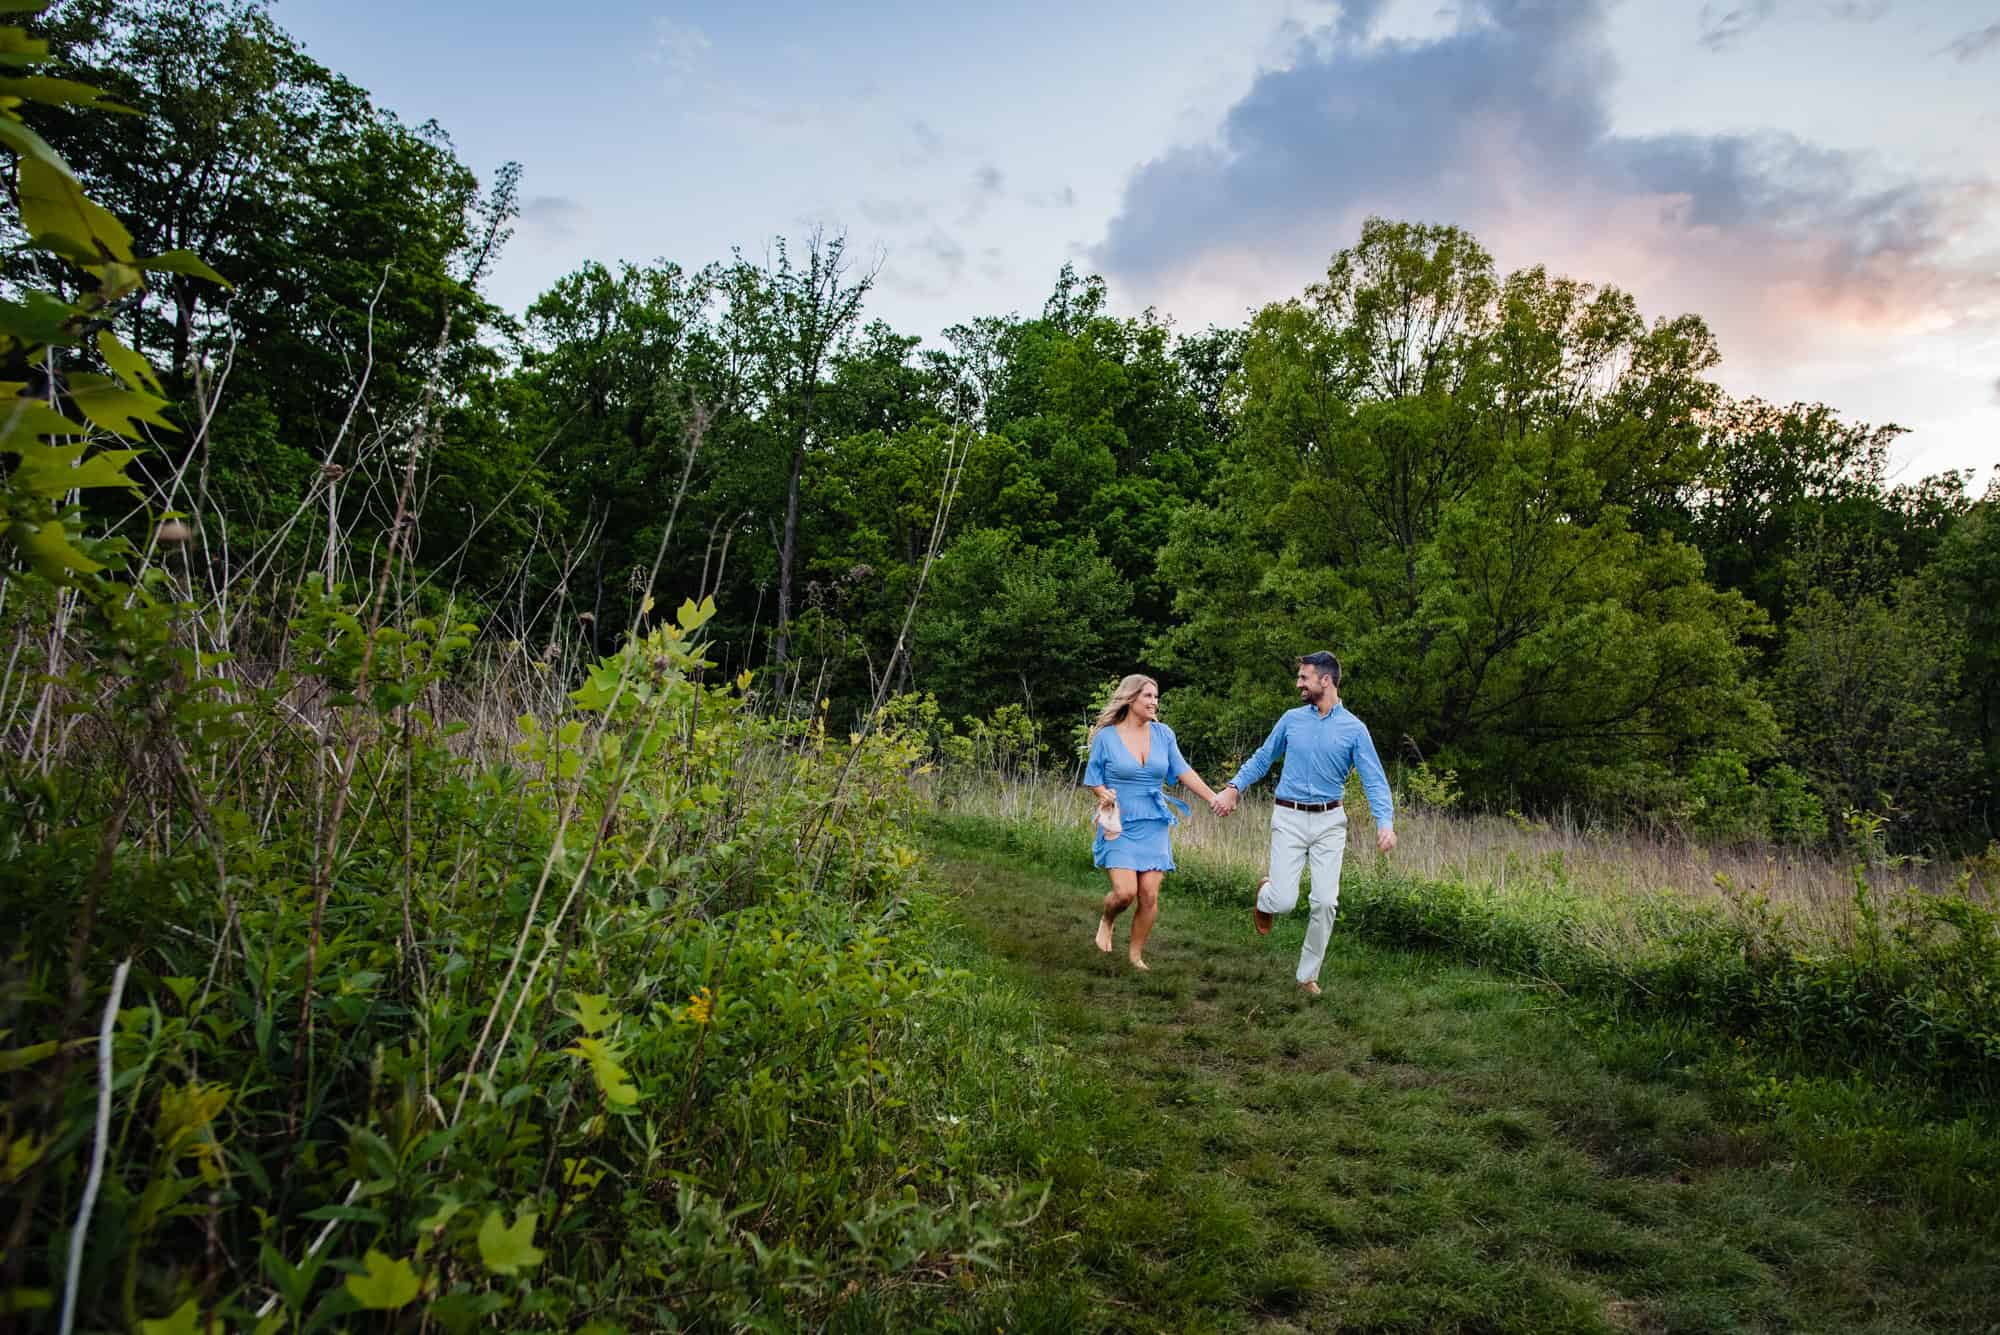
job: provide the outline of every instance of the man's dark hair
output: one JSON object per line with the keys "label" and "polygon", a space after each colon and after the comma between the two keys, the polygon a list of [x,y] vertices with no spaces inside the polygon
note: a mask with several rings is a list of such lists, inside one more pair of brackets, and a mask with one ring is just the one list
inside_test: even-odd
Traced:
{"label": "man's dark hair", "polygon": [[1341,666],[1336,656],[1329,651],[1316,651],[1301,656],[1298,661],[1301,666],[1310,666],[1320,674],[1329,678],[1336,687],[1341,683]]}

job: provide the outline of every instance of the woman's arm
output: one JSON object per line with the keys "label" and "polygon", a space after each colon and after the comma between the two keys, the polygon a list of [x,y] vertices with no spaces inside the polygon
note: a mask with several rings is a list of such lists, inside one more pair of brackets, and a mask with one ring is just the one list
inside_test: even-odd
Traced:
{"label": "woman's arm", "polygon": [[1185,757],[1178,746],[1177,738],[1171,729],[1166,729],[1166,742],[1168,749],[1169,771],[1177,781],[1204,801],[1213,805],[1218,795],[1211,789]]}
{"label": "woman's arm", "polygon": [[1104,735],[1101,730],[1091,741],[1088,758],[1082,784],[1096,796],[1100,807],[1114,807],[1116,803],[1116,793],[1106,782],[1109,776],[1105,747]]}
{"label": "woman's arm", "polygon": [[1218,795],[1191,766],[1178,775],[1178,781],[1202,800],[1212,804],[1217,800]]}

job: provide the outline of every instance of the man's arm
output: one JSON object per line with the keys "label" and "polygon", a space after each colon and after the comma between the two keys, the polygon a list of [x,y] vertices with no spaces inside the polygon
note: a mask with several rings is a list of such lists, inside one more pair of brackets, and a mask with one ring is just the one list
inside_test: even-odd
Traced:
{"label": "man's arm", "polygon": [[1285,752],[1287,719],[1282,715],[1273,728],[1265,743],[1246,761],[1218,795],[1214,806],[1218,814],[1226,815],[1235,809],[1242,792],[1260,780]]}
{"label": "man's arm", "polygon": [[1360,726],[1353,750],[1354,768],[1359,771],[1363,789],[1376,824],[1378,849],[1383,852],[1391,851],[1396,844],[1392,793],[1370,735],[1365,726]]}

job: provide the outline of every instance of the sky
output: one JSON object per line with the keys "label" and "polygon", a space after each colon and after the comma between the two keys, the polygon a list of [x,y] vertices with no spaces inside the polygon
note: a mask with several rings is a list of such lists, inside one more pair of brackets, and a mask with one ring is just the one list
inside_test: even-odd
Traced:
{"label": "sky", "polygon": [[1631,292],[1648,318],[1700,313],[1717,333],[1730,393],[1829,403],[1854,420],[1907,427],[1894,456],[1901,481],[1962,467],[1983,487],[2000,461],[2000,1],[1967,0],[1107,0],[984,7],[784,0],[750,6],[634,0],[278,0],[273,14],[319,61],[359,82],[406,121],[437,120],[482,177],[510,159],[523,164],[522,217],[488,294],[513,311],[584,262],[671,260],[690,267],[824,227],[878,274],[867,312],[926,340],[974,315],[1039,312],[1063,263],[1105,276],[1117,311],[1160,310],[1185,330],[1242,322],[1259,305],[1300,294],[1372,214],[1465,226],[1506,272],[1531,265]]}

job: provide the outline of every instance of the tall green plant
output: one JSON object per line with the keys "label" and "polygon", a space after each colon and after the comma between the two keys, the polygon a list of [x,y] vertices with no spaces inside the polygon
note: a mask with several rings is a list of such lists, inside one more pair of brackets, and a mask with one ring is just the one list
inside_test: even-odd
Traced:
{"label": "tall green plant", "polygon": [[[136,256],[131,235],[117,217],[89,198],[68,164],[28,122],[27,110],[71,105],[124,113],[88,84],[27,73],[50,60],[48,45],[17,25],[0,28],[0,118],[0,143],[14,153],[14,192],[28,249],[53,269],[72,268],[87,280],[73,299],[53,277],[0,304],[0,356],[29,371],[30,379],[0,381],[0,452],[16,458],[3,492],[7,542],[45,578],[68,584],[99,573],[125,550],[122,543],[85,540],[72,499],[80,491],[108,488],[138,489],[124,469],[140,450],[99,447],[106,438],[143,443],[143,425],[172,432],[158,374],[145,357],[118,338],[114,323],[146,295],[149,274],[176,274],[221,283],[225,281],[190,251]],[[39,13],[50,0],[7,4],[14,13]]]}

